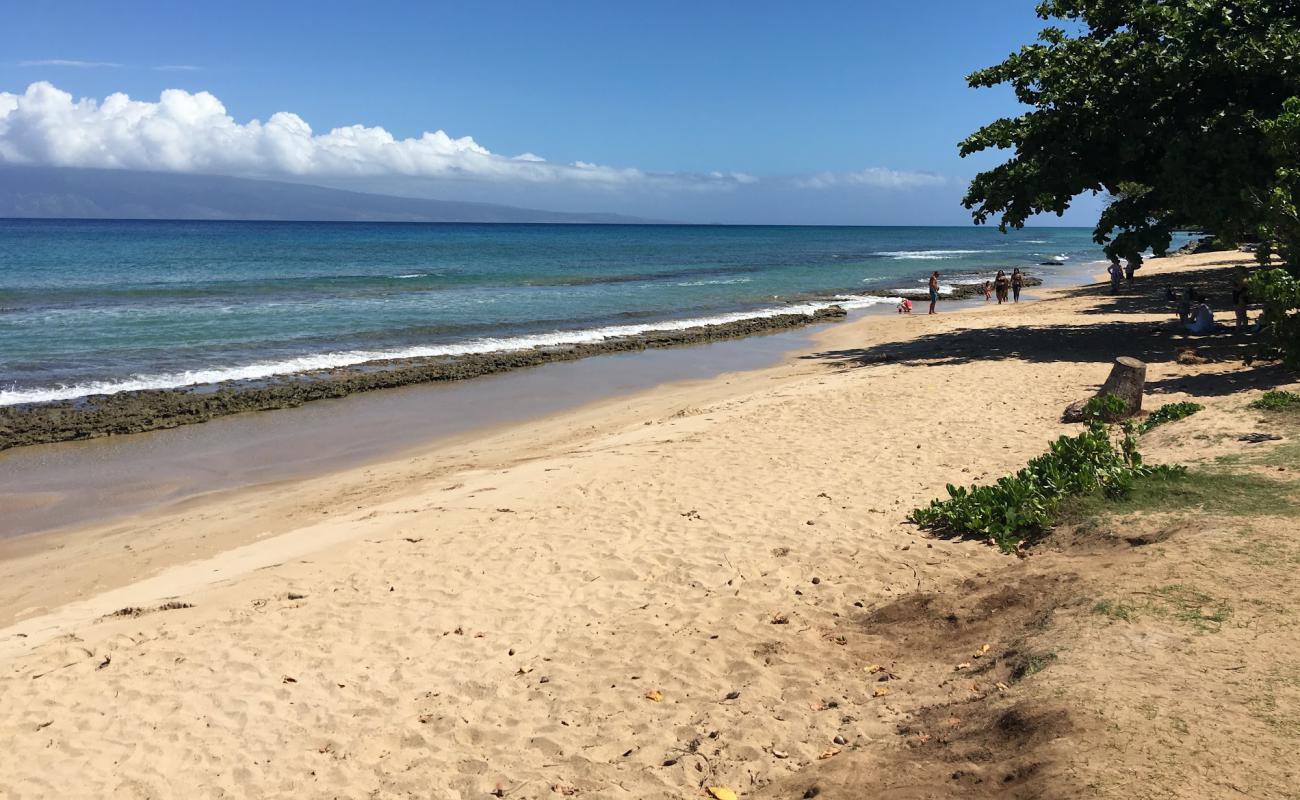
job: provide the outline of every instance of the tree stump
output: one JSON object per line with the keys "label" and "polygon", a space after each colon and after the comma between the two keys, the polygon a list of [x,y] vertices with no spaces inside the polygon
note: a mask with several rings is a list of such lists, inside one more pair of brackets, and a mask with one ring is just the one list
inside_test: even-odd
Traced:
{"label": "tree stump", "polygon": [[1142,410],[1142,404],[1146,374],[1146,366],[1144,362],[1132,357],[1119,357],[1115,361],[1110,374],[1098,393],[1100,397],[1111,393],[1125,402],[1126,416],[1133,416]]}
{"label": "tree stump", "polygon": [[[1117,357],[1107,379],[1095,396],[1114,395],[1124,402],[1125,409],[1123,417],[1130,417],[1141,411],[1146,373],[1146,366],[1144,362],[1132,357]],[[1063,417],[1066,422],[1076,422],[1084,420],[1082,411],[1086,401],[1079,401],[1068,406]]]}

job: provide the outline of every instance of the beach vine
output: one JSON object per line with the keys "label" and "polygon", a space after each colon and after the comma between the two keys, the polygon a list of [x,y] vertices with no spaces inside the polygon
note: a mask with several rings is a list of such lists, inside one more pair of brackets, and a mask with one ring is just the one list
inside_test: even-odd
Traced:
{"label": "beach vine", "polygon": [[1015,552],[1046,534],[1058,519],[1062,502],[1072,497],[1099,494],[1111,499],[1122,499],[1130,493],[1137,479],[1158,474],[1177,477],[1186,471],[1182,466],[1144,464],[1137,443],[1138,427],[1129,421],[1118,427],[1115,433],[1096,420],[1081,434],[1057,438],[1046,453],[1029,461],[1026,467],[991,484],[966,487],[947,485],[948,498],[933,500],[928,506],[912,510],[909,521],[943,536],[985,538],[1005,552]]}

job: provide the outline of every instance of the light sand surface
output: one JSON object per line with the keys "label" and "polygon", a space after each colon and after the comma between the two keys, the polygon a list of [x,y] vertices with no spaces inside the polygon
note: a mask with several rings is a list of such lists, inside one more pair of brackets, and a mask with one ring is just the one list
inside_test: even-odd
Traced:
{"label": "light sand surface", "polygon": [[[928,539],[904,522],[906,511],[942,493],[944,485],[991,478],[1017,468],[1065,431],[1061,409],[1096,390],[1117,354],[1149,360],[1149,393],[1183,400],[1196,381],[1233,381],[1237,363],[1186,368],[1150,336],[1150,324],[1171,317],[1154,295],[1160,275],[1227,263],[1227,254],[1149,261],[1134,293],[1112,300],[1097,287],[1058,291],[1041,301],[934,316],[874,317],[830,328],[818,336],[816,350],[769,369],[674,385],[442,445],[417,455],[313,479],[203,498],[105,527],[10,541],[0,551],[0,757],[0,797],[555,797],[699,797],[702,785],[727,785],[746,795],[811,764],[825,751],[890,738],[909,710],[879,697],[861,675],[865,653],[844,637],[842,621],[911,592],[944,586],[1006,566],[1007,559],[983,544]],[[121,607],[153,608],[172,600],[193,607],[106,618]]]}

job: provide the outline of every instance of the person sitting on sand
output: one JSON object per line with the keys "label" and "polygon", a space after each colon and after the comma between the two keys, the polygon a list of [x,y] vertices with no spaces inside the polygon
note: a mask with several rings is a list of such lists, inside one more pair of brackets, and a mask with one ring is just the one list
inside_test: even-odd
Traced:
{"label": "person sitting on sand", "polygon": [[999,305],[1007,301],[1008,293],[1010,282],[1006,275],[1004,270],[999,270],[994,281],[997,299]]}
{"label": "person sitting on sand", "polygon": [[1196,335],[1202,335],[1212,333],[1218,327],[1214,320],[1213,313],[1208,304],[1201,302],[1192,309],[1192,320],[1186,327],[1187,332]]}
{"label": "person sitting on sand", "polygon": [[990,301],[992,297],[993,291],[992,282],[987,280],[983,283],[983,290],[986,302]]}
{"label": "person sitting on sand", "polygon": [[912,303],[910,299],[903,297],[897,307],[897,313],[902,314],[910,314],[912,310]]}
{"label": "person sitting on sand", "polygon": [[1014,298],[1014,302],[1018,303],[1023,285],[1023,274],[1018,268],[1014,268],[1010,279],[1010,283]]}
{"label": "person sitting on sand", "polygon": [[935,270],[929,280],[929,314],[932,315],[936,313],[936,307],[939,295],[939,281],[940,273]]}

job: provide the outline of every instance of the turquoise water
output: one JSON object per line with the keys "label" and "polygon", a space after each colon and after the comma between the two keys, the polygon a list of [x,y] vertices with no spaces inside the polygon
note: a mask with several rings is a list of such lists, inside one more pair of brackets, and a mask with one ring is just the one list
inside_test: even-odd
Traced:
{"label": "turquoise water", "polygon": [[812,309],[835,301],[853,308],[893,302],[862,291],[917,290],[931,270],[941,270],[944,284],[982,280],[998,268],[1020,267],[1045,276],[1101,258],[1086,229],[1039,228],[1003,235],[989,228],[895,228],[518,225],[0,220],[0,405],[281,374],[383,358],[485,351],[600,339],[608,335]]}

